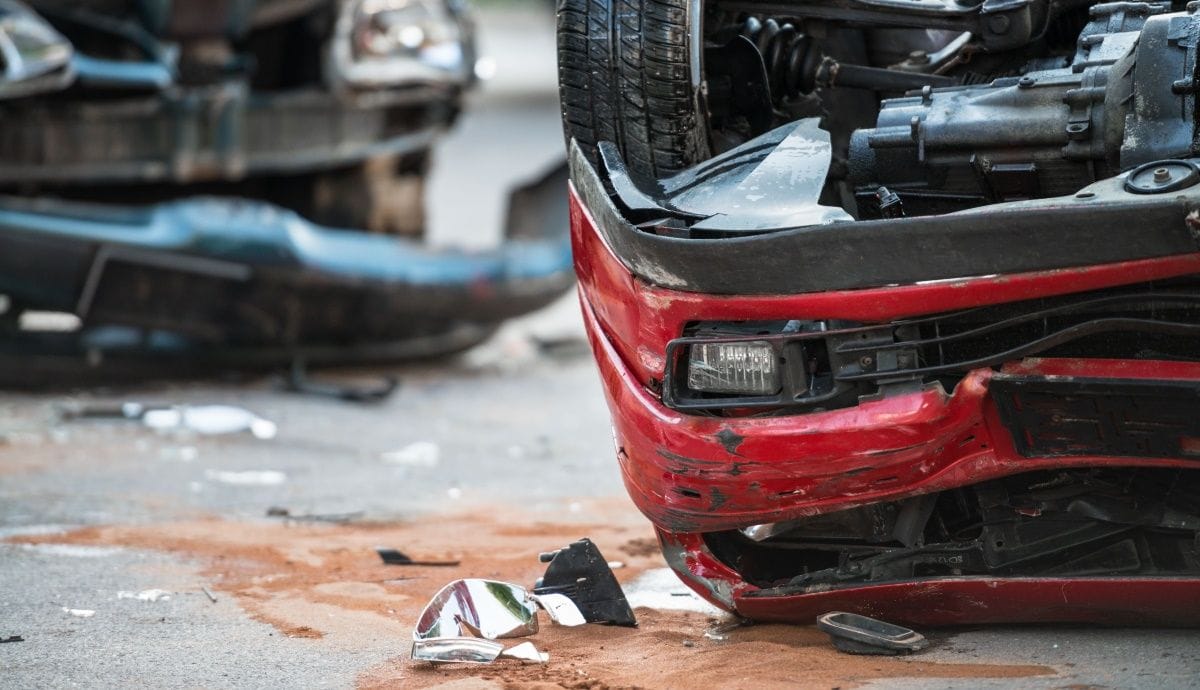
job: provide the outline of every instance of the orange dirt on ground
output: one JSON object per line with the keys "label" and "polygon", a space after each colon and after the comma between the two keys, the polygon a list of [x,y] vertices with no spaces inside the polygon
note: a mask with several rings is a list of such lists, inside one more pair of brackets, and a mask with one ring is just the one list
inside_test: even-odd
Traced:
{"label": "orange dirt on ground", "polygon": [[[463,577],[482,577],[529,585],[545,570],[536,555],[588,535],[609,558],[626,563],[615,574],[625,584],[647,569],[664,567],[650,527],[625,502],[595,501],[563,522],[509,508],[484,508],[401,523],[318,524],[289,521],[234,522],[216,519],[143,525],[89,527],[62,534],[15,537],[12,542],[111,545],[168,552],[198,564],[210,590],[234,598],[247,614],[286,635],[346,649],[394,650],[394,657],[362,672],[357,681],[362,688],[439,688],[443,690],[617,689],[851,687],[867,680],[893,678],[1014,678],[1053,674],[1053,668],[1026,665],[933,663],[912,659],[841,655],[814,626],[751,625],[722,630],[717,640],[703,634],[724,621],[699,613],[638,608],[639,628],[631,629],[594,625],[562,629],[543,617],[542,631],[528,639],[551,657],[545,666],[504,659],[492,665],[435,666],[406,659],[414,621],[429,598],[448,581]],[[373,549],[377,546],[394,547],[419,560],[458,559],[454,567],[384,565]]]}

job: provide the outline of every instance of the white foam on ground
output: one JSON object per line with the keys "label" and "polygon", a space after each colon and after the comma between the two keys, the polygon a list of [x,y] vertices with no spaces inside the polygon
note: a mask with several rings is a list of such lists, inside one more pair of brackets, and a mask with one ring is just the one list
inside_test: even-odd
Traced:
{"label": "white foam on ground", "polygon": [[623,589],[631,607],[636,608],[640,607],[661,610],[675,610],[690,611],[717,616],[726,616],[726,613],[701,598],[685,586],[670,568],[660,568],[646,571]]}

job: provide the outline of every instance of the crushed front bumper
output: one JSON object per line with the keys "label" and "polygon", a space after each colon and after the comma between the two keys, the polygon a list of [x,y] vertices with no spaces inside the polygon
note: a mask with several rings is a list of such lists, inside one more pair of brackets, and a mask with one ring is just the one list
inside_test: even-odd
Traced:
{"label": "crushed front bumper", "polygon": [[[574,284],[567,231],[566,171],[558,168],[512,193],[503,243],[493,250],[475,252],[430,248],[414,240],[318,226],[290,211],[267,203],[225,198],[198,198],[137,208],[11,197],[0,200],[0,294],[7,296],[8,308],[0,318],[0,355],[7,385],[61,385],[69,368],[72,383],[130,375],[182,374],[188,369],[277,367],[299,359],[312,363],[365,362],[440,355],[462,350],[483,340],[504,320],[549,304]],[[78,317],[81,327],[65,333],[22,330],[16,317],[27,311],[67,312]]]}
{"label": "crushed front bumper", "polygon": [[[919,577],[904,580],[830,585],[753,584],[727,560],[714,555],[705,535],[796,520],[959,488],[1033,471],[1112,467],[1200,469],[1191,449],[1191,423],[1165,431],[1179,443],[1172,452],[1123,454],[1094,450],[1032,454],[1002,414],[994,389],[999,381],[1078,382],[1181,386],[1200,400],[1200,362],[1091,358],[1024,358],[966,371],[950,393],[935,383],[833,409],[768,415],[705,415],[668,408],[662,397],[669,345],[695,323],[814,319],[884,323],[909,317],[1200,275],[1200,257],[1187,220],[1196,202],[1184,197],[1156,200],[1152,213],[1142,200],[1108,200],[1104,213],[1121,215],[1140,208],[1157,222],[1138,225],[1142,243],[1129,233],[1123,258],[1108,254],[1114,245],[1081,252],[1015,252],[1016,256],[992,257],[982,252],[996,239],[958,229],[963,219],[939,220],[924,230],[926,253],[945,258],[949,268],[900,246],[882,262],[866,251],[877,228],[817,228],[725,239],[674,238],[643,231],[622,214],[594,169],[575,151],[572,158],[572,236],[584,317],[612,415],[618,460],[631,498],[658,530],[667,561],[693,589],[720,606],[753,619],[806,621],[831,609],[847,610],[914,624],[1038,621],[1085,621],[1118,624],[1200,624],[1200,577],[1157,576]],[[1056,210],[1027,205],[1032,219],[1056,214],[1064,224],[1058,238],[1081,238],[1089,231]],[[809,272],[809,257],[831,256],[833,246],[845,251],[840,269],[819,265]],[[929,267],[929,280],[914,280],[898,262],[911,256]],[[1015,243],[1021,230],[1009,219],[1003,231]],[[1045,243],[1041,226],[1029,232],[1033,243]],[[813,277],[825,277],[833,289],[816,288]],[[967,221],[996,224],[974,212]],[[979,270],[1000,263],[1004,272]]]}

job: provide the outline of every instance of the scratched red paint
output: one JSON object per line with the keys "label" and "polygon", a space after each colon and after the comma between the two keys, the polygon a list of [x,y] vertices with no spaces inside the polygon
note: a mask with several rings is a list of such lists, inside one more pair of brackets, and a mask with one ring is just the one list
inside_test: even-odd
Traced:
{"label": "scratched red paint", "polygon": [[[992,369],[971,370],[951,393],[932,389],[825,412],[758,418],[720,418],[681,414],[662,405],[651,384],[663,376],[665,346],[690,322],[705,320],[840,319],[873,322],[1200,273],[1200,254],[1022,274],[843,292],[758,296],[718,296],[667,290],[649,285],[633,276],[599,235],[590,215],[571,190],[572,237],[585,323],[614,422],[620,468],[632,499],[658,528],[664,544],[683,549],[687,557],[673,565],[687,583],[711,600],[746,616],[774,620],[802,620],[838,608],[922,624],[1037,620],[1135,622],[1149,615],[1161,623],[1200,623],[1200,580],[1159,578],[1014,579],[977,578],[939,579],[766,597],[706,551],[699,533],[792,519],[971,484],[1037,469],[1107,466],[1196,467],[1195,459],[1102,457],[1026,458],[1017,453],[987,393]],[[1023,374],[1107,378],[1146,378],[1200,381],[1200,364],[1090,359],[1030,359],[1008,365],[1004,371]],[[713,594],[714,585],[732,593],[727,597]]]}

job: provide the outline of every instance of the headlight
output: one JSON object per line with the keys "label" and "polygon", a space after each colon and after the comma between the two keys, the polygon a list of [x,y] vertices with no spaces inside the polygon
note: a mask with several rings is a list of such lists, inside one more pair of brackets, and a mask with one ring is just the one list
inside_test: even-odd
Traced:
{"label": "headlight", "polygon": [[687,385],[689,389],[700,392],[751,395],[769,395],[778,392],[782,386],[776,351],[769,342],[761,341],[744,341],[704,344],[698,343],[690,346],[687,370]]}
{"label": "headlight", "polygon": [[329,48],[330,81],[358,87],[389,87],[426,82],[464,84],[470,81],[474,66],[472,37],[460,11],[452,8],[443,0],[348,0],[343,5]]}
{"label": "headlight", "polygon": [[73,77],[70,62],[74,51],[70,43],[48,23],[24,4],[13,0],[0,0],[0,97],[24,96],[65,87]]}

